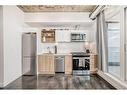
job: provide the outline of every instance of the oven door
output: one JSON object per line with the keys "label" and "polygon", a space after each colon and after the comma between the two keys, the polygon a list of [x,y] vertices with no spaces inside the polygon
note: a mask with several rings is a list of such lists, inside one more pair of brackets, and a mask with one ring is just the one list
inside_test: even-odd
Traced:
{"label": "oven door", "polygon": [[89,75],[90,73],[90,69],[89,71],[90,67],[90,61],[89,57],[73,57],[73,75]]}
{"label": "oven door", "polygon": [[80,67],[78,66],[82,64],[81,61],[81,59],[77,57],[73,57],[73,75],[82,75],[82,71]]}
{"label": "oven door", "polygon": [[85,58],[79,57],[73,57],[73,70],[84,70],[85,68],[84,60],[83,59]]}
{"label": "oven door", "polygon": [[86,70],[90,70],[90,59],[91,58],[87,57],[84,59],[85,69]]}
{"label": "oven door", "polygon": [[79,59],[77,58],[73,58],[73,70],[78,70],[79,68],[78,67],[79,63]]}

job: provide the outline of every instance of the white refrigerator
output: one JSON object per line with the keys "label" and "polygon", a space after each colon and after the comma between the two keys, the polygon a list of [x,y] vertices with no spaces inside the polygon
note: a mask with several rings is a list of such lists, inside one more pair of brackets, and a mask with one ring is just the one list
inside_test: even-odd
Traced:
{"label": "white refrigerator", "polygon": [[24,33],[22,36],[22,74],[25,75],[36,75],[36,42],[37,36],[36,38],[36,33]]}

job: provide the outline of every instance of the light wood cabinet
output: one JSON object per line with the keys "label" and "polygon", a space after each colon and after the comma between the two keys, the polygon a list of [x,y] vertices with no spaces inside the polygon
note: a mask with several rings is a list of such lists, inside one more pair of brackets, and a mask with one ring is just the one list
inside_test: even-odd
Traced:
{"label": "light wood cabinet", "polygon": [[[55,55],[51,54],[44,54],[42,55],[38,55],[38,74],[55,74],[55,65],[54,67],[55,63]],[[72,55],[65,55],[65,64],[64,62],[65,70],[65,74],[72,74]]]}
{"label": "light wood cabinet", "polygon": [[65,74],[72,74],[72,55],[66,55],[65,58]]}
{"label": "light wood cabinet", "polygon": [[90,58],[90,72],[93,74],[97,72],[97,55],[91,55]]}
{"label": "light wood cabinet", "polygon": [[52,54],[42,54],[44,55],[39,55],[38,58],[38,74],[55,74],[54,63],[54,55]]}

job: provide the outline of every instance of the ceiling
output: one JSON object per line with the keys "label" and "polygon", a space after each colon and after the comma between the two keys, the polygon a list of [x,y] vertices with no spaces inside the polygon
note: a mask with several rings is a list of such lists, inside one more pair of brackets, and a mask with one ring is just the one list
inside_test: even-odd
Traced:
{"label": "ceiling", "polygon": [[27,12],[91,12],[95,9],[96,5],[20,5],[18,6],[22,11]]}

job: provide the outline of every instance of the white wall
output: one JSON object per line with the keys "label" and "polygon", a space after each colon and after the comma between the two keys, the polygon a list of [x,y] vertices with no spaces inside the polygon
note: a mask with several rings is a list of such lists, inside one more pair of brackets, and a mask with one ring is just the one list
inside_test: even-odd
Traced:
{"label": "white wall", "polygon": [[4,86],[3,85],[3,57],[4,59],[3,50],[3,9],[1,5],[0,8],[0,87]]}
{"label": "white wall", "polygon": [[84,52],[85,48],[85,43],[83,42],[75,43],[77,42],[74,42],[70,43],[59,43],[58,47],[57,45],[58,51],[58,53],[65,53],[78,52]]}
{"label": "white wall", "polygon": [[45,12],[41,13],[25,13],[24,18],[25,18],[25,22],[31,26],[34,27],[44,27],[49,26],[47,27],[51,26],[56,27],[61,27],[62,25],[66,27],[71,26],[79,25],[88,26],[92,24],[92,21],[89,17],[89,12]]}
{"label": "white wall", "polygon": [[[85,49],[85,43],[83,42],[77,42],[79,43],[75,42],[64,42],[60,43],[57,43],[57,53],[63,53],[78,52],[83,52]],[[48,51],[47,47],[50,47],[51,52],[55,53],[54,52],[54,47],[56,43],[42,43],[41,40],[41,29],[38,29],[37,32],[37,54],[48,53]],[[89,40],[91,40],[89,36],[90,36],[90,32],[92,31],[89,31],[91,27],[84,27],[84,29],[82,28],[84,30],[77,30],[78,33],[80,31],[86,33]],[[66,30],[71,33],[72,32],[77,32],[75,30]],[[59,29],[58,33],[60,31]],[[69,28],[71,29],[71,27]]]}
{"label": "white wall", "polygon": [[91,21],[89,17],[89,11],[88,13],[86,12],[46,12],[42,13],[25,13],[25,19],[24,17],[25,21],[26,22],[90,22]]}
{"label": "white wall", "polygon": [[[26,23],[33,27],[39,27],[40,30],[38,30],[37,35],[38,35],[37,46],[38,46],[37,53],[40,54],[46,52],[48,52],[47,47],[51,47],[51,50],[53,53],[54,49],[54,45],[56,44],[52,43],[41,43],[41,29],[47,28],[50,29],[56,29],[60,28],[65,29],[63,28],[74,29],[75,27],[75,25],[80,25],[82,30],[84,30],[84,34],[86,32],[92,31],[89,29],[91,29],[93,22],[89,17],[89,12],[46,12],[42,13],[25,13],[24,18]],[[84,51],[84,43],[59,43],[57,47],[58,49],[58,53],[69,53],[75,51]]]}
{"label": "white wall", "polygon": [[22,32],[23,20],[24,16],[23,13],[18,7],[14,6],[3,6],[3,21],[4,37],[4,86],[13,81],[19,77],[21,76],[22,67],[21,62],[22,62],[21,59],[21,46],[22,48],[21,43]]}

